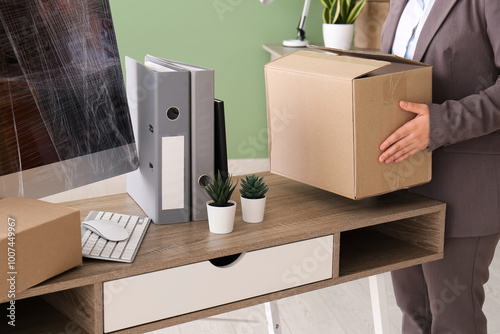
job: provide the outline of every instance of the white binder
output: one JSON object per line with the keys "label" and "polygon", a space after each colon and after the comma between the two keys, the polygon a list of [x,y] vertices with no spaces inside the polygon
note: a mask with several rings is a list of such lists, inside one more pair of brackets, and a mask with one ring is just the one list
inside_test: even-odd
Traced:
{"label": "white binder", "polygon": [[200,184],[207,176],[211,178],[214,176],[214,71],[211,69],[192,65],[171,60],[168,60],[147,55],[145,59],[146,63],[154,63],[160,65],[167,64],[180,67],[190,71],[191,87],[191,221],[207,220],[206,202],[210,200],[206,192]]}
{"label": "white binder", "polygon": [[150,67],[143,66],[132,58],[126,57],[127,87],[127,94],[135,137],[138,145],[139,163],[139,169],[127,175],[127,191],[148,216],[157,224],[170,224],[190,221],[190,168],[191,152],[190,99],[190,78],[189,71],[180,67],[164,64],[160,66]]}

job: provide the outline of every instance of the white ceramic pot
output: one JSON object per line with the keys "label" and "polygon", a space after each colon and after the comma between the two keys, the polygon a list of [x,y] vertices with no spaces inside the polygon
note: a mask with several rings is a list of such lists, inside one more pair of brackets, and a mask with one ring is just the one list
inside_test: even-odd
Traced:
{"label": "white ceramic pot", "polygon": [[226,207],[218,207],[210,205],[214,201],[210,201],[206,203],[208,218],[209,228],[210,232],[218,234],[224,234],[232,232],[234,227],[234,222],[237,202],[231,200],[228,202],[234,204]]}
{"label": "white ceramic pot", "polygon": [[329,24],[323,23],[323,37],[325,46],[328,47],[347,50],[351,49],[353,41],[354,33],[354,24]]}
{"label": "white ceramic pot", "polygon": [[240,196],[241,201],[243,221],[250,223],[259,223],[263,221],[266,201],[266,197],[259,199],[250,199]]}

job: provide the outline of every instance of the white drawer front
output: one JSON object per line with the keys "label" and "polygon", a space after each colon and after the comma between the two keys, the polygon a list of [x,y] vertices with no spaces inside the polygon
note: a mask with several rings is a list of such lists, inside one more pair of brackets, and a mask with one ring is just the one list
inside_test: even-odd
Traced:
{"label": "white drawer front", "polygon": [[217,267],[208,261],[188,265],[106,282],[103,284],[104,294],[104,332],[109,332],[232,302],[331,278],[333,271],[333,235],[322,237],[260,250],[244,253],[233,263],[224,267]]}

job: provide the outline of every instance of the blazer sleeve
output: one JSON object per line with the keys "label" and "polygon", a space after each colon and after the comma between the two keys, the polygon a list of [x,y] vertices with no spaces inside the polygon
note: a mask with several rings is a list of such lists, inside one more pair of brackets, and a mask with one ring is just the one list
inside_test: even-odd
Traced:
{"label": "blazer sleeve", "polygon": [[493,53],[493,58],[490,75],[492,85],[476,94],[470,95],[458,100],[448,100],[441,104],[429,104],[430,116],[430,137],[429,150],[433,150],[442,146],[458,143],[489,134],[496,131],[500,130],[500,1],[491,1],[485,0],[485,6],[484,21],[488,38],[485,42],[489,40]]}

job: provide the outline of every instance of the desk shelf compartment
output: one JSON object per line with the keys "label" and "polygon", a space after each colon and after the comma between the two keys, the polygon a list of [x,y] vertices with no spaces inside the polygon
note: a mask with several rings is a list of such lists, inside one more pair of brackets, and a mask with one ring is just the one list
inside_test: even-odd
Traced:
{"label": "desk shelf compartment", "polygon": [[213,307],[333,278],[333,234],[321,237],[244,253],[229,265],[218,267],[210,261],[201,262],[111,281],[103,282],[104,295],[108,297],[104,304],[104,332],[110,332]]}
{"label": "desk shelf compartment", "polygon": [[444,235],[443,225],[439,223],[439,212],[381,224],[348,231],[340,233],[339,268],[339,276],[342,281],[360,278],[425,262],[442,258],[443,254],[443,247],[442,242]]}

